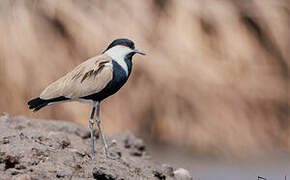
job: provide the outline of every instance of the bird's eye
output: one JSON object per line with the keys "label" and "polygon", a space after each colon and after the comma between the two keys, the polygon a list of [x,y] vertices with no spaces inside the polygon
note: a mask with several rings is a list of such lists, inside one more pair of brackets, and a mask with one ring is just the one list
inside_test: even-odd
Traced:
{"label": "bird's eye", "polygon": [[121,43],[122,46],[128,46],[127,43]]}

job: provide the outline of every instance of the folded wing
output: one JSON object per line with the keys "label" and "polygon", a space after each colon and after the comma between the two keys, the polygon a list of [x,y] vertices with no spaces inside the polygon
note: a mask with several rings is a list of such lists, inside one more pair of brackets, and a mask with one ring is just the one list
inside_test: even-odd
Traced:
{"label": "folded wing", "polygon": [[78,66],[72,71],[68,73],[64,76],[51,84],[41,93],[40,98],[43,99],[47,99],[56,98],[61,96],[72,99],[78,99],[76,98],[87,96],[99,92],[112,80],[113,76],[113,69],[112,60],[109,56],[104,54],[90,59],[84,62]]}

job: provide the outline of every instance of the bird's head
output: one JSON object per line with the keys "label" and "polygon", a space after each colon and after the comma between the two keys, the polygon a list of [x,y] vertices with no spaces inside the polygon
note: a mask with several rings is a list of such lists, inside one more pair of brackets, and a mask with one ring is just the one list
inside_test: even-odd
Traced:
{"label": "bird's head", "polygon": [[112,57],[119,57],[132,56],[136,54],[137,53],[143,55],[145,55],[145,53],[135,48],[134,42],[128,39],[116,39],[111,43],[103,53],[110,55]]}

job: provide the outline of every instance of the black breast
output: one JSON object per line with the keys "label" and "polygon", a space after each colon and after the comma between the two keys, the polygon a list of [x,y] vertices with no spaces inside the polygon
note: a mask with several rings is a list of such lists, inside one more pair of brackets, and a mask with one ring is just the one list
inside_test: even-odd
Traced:
{"label": "black breast", "polygon": [[[110,96],[117,92],[126,82],[130,74],[131,68],[132,65],[130,63],[130,68],[127,69],[129,69],[128,76],[125,71],[117,62],[113,60],[112,62],[113,64],[113,77],[112,79],[107,85],[104,89],[97,93],[83,97],[80,98],[96,101],[101,101],[109,96]],[[126,61],[127,65],[129,64]]]}

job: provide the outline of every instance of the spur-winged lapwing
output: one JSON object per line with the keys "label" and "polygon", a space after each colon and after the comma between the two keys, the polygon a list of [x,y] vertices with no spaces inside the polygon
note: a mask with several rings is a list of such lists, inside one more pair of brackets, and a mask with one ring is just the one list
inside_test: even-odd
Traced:
{"label": "spur-winged lapwing", "polygon": [[92,102],[93,106],[89,122],[89,126],[91,135],[91,145],[90,154],[93,159],[94,157],[94,118],[95,110],[97,107],[96,116],[96,122],[104,145],[106,156],[113,159],[116,157],[110,155],[106,141],[100,125],[99,113],[100,109],[100,102],[104,99],[116,93],[126,82],[132,70],[132,57],[137,53],[145,56],[145,53],[136,49],[133,41],[126,39],[115,39],[101,55],[89,59],[79,65],[70,72],[45,88],[38,98],[33,99],[28,102],[29,108],[37,111],[46,106],[58,103],[71,101]]}

